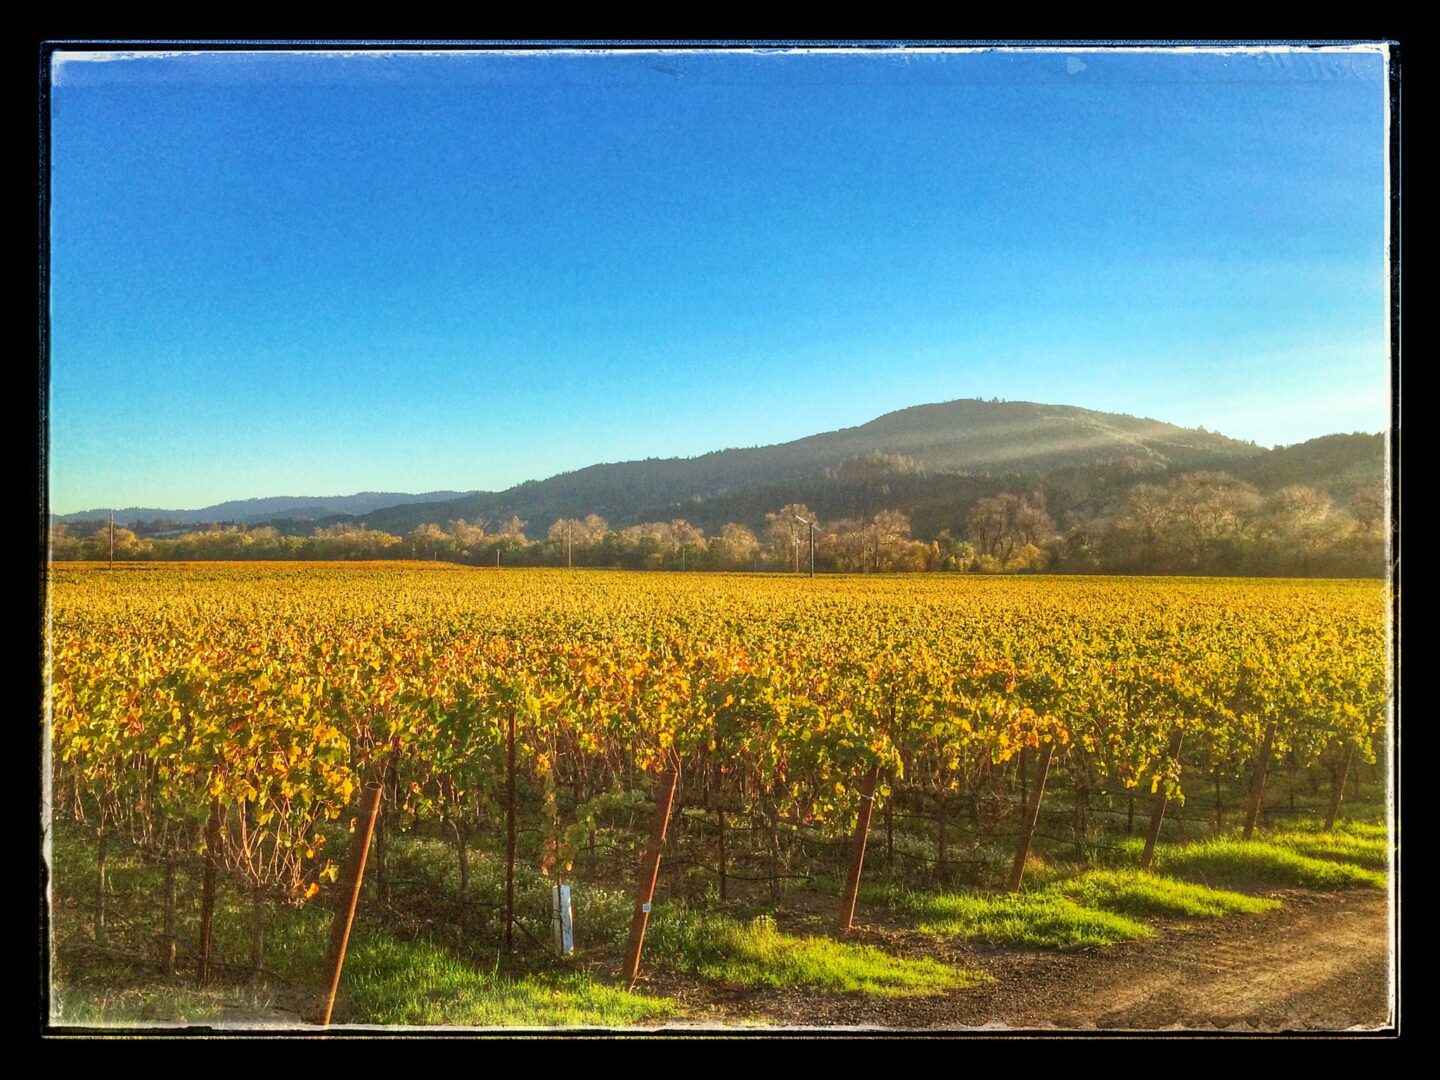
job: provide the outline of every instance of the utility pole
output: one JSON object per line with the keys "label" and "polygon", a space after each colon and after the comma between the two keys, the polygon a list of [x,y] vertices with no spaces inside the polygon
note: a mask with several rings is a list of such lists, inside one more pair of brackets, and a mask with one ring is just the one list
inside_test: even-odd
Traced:
{"label": "utility pole", "polygon": [[567,522],[566,534],[567,540],[567,569],[573,568],[572,559],[572,537],[573,523]]}
{"label": "utility pole", "polygon": [[[815,572],[814,558],[815,554],[815,536],[816,522],[807,520],[795,514],[795,520],[803,525],[807,526],[809,530],[809,576],[813,579]],[[798,574],[798,557],[799,541],[797,537],[797,563],[796,570]]]}
{"label": "utility pole", "polygon": [[114,564],[115,530],[114,515],[113,509],[110,514],[109,523],[109,569],[113,572]]}

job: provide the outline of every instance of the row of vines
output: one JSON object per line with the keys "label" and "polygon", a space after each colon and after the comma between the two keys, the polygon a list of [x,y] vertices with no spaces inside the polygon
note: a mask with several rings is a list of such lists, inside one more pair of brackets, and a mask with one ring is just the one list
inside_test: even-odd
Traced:
{"label": "row of vines", "polygon": [[893,788],[940,803],[1006,776],[1038,797],[1046,766],[1064,770],[1089,789],[1176,800],[1209,779],[1261,787],[1268,762],[1345,770],[1382,752],[1389,697],[1384,586],[1378,583],[1143,579],[792,579],[396,566],[211,566],[52,570],[48,673],[51,805],[100,836],[101,874],[107,844],[129,843],[169,867],[197,858],[265,901],[310,902],[337,881],[350,816],[365,782],[385,786],[384,831],[430,831],[454,842],[462,870],[472,838],[513,830],[515,781],[542,801],[539,871],[565,876],[608,808],[674,780],[676,802],[717,813],[723,850],[726,816],[848,841]]}

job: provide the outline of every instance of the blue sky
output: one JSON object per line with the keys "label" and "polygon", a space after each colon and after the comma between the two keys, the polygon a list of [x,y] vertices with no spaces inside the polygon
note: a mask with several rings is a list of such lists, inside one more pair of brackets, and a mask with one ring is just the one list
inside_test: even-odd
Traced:
{"label": "blue sky", "polygon": [[52,98],[51,499],[54,512],[127,505],[191,508],[230,498],[375,490],[496,489],[593,463],[776,442],[858,423],[907,405],[977,396],[1071,404],[1202,426],[1266,445],[1387,426],[1383,65],[1379,53],[1070,52],[494,55],[210,54],[92,58],[57,54]]}

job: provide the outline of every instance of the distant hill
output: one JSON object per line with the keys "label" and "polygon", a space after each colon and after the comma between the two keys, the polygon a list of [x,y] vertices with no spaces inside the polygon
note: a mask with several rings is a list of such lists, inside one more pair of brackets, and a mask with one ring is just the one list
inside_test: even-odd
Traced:
{"label": "distant hill", "polygon": [[1343,505],[1348,505],[1361,489],[1384,483],[1384,435],[1356,433],[1329,435],[1285,447],[1278,447],[1260,456],[1234,463],[1227,471],[1238,478],[1254,484],[1265,492],[1295,483],[1318,488]]}
{"label": "distant hill", "polygon": [[[1136,482],[1164,483],[1175,473],[1203,468],[1222,470],[1267,492],[1293,483],[1320,488],[1342,505],[1383,483],[1383,435],[1331,435],[1271,451],[1209,432],[1134,417],[1058,405],[966,400],[901,409],[865,424],[776,445],[718,451],[693,458],[654,459],[597,465],[497,492],[365,493],[333,497],[280,497],[227,502],[197,510],[128,509],[116,512],[120,523],[149,522],[151,531],[213,520],[276,525],[284,532],[308,535],[318,525],[361,522],[399,536],[428,521],[443,526],[458,518],[493,529],[514,515],[526,522],[529,535],[539,538],[556,518],[601,514],[615,527],[680,517],[713,533],[732,520],[759,529],[767,513],[789,503],[804,503],[828,522],[897,508],[911,516],[915,536],[928,538],[947,528],[959,536],[974,500],[1003,491],[1041,490],[1054,518],[1104,516]],[[109,510],[62,516],[59,521],[96,520]]]}
{"label": "distant hill", "polygon": [[[435,491],[422,494],[383,492],[363,492],[346,496],[285,496],[229,501],[194,510],[181,510],[132,507],[114,510],[117,522],[127,525],[142,521],[167,521],[182,525],[223,521],[251,524],[281,517],[297,520],[326,518],[336,515],[359,515],[381,508],[419,502],[427,503],[456,498],[465,493],[450,491]],[[110,507],[54,516],[57,522],[77,522],[109,517]]]}
{"label": "distant hill", "polygon": [[477,493],[431,504],[413,503],[364,513],[368,526],[399,534],[426,522],[444,523],[456,519],[496,523],[518,515],[536,536],[556,518],[597,512],[617,527],[653,519],[656,514],[693,518],[701,504],[758,489],[801,486],[848,461],[876,455],[902,455],[928,473],[968,474],[972,477],[1039,476],[1057,469],[1127,461],[1162,467],[1169,465],[1221,467],[1265,452],[1252,444],[1153,420],[1059,405],[964,400],[906,408],[864,424],[772,446],[722,450],[692,458],[655,459],[596,465],[495,493]]}
{"label": "distant hill", "polygon": [[877,454],[853,459],[797,480],[771,484],[647,508],[638,515],[640,520],[666,520],[679,516],[713,534],[730,521],[761,529],[767,513],[791,503],[803,503],[826,523],[845,518],[869,518],[882,509],[898,509],[910,517],[914,536],[928,540],[947,528],[956,536],[964,535],[967,512],[977,499],[1005,492],[1040,491],[1056,520],[1105,517],[1119,506],[1129,489],[1139,482],[1164,485],[1174,476],[1201,466],[1218,469],[1255,485],[1263,495],[1296,483],[1326,491],[1341,507],[1351,507],[1362,490],[1378,491],[1383,483],[1384,440],[1382,435],[1339,435],[1226,460],[1167,462],[1134,457],[1042,472],[1033,470],[996,474],[933,472],[920,467],[912,459]]}

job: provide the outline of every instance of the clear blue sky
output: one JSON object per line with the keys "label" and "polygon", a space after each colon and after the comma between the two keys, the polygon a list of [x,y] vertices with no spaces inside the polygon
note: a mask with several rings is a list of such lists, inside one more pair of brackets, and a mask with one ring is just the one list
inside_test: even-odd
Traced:
{"label": "clear blue sky", "polygon": [[1379,53],[1121,54],[1077,51],[1040,53],[511,55],[226,54],[57,59],[53,85],[51,495],[55,513],[107,506],[198,507],[230,497],[497,488],[593,463],[776,442],[852,424],[913,404],[977,396],[1081,405],[1205,427],[1266,445],[1387,426],[1383,70]]}

